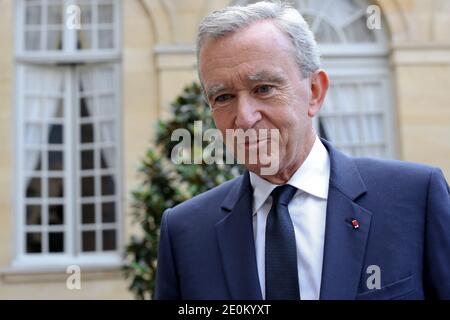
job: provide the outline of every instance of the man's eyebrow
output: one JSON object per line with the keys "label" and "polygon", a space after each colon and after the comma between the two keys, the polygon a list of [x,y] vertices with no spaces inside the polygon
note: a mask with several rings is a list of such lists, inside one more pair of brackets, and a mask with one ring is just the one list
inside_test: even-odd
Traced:
{"label": "man's eyebrow", "polygon": [[207,96],[208,100],[211,100],[212,97],[221,91],[222,91],[227,87],[222,83],[218,83],[210,86],[207,90]]}
{"label": "man's eyebrow", "polygon": [[265,81],[271,82],[274,83],[282,84],[286,82],[285,77],[281,74],[265,71],[264,70],[248,76],[248,80],[252,82]]}
{"label": "man's eyebrow", "polygon": [[[265,81],[273,83],[281,84],[285,84],[286,80],[282,73],[276,73],[263,70],[247,76],[248,81],[252,82]],[[226,89],[226,85],[222,83],[216,83],[209,86],[206,92],[207,97],[209,101],[216,95],[220,92]]]}

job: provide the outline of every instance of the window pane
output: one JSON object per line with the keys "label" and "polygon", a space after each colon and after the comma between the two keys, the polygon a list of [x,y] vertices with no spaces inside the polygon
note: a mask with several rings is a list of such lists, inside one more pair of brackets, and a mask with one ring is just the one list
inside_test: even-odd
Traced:
{"label": "window pane", "polygon": [[95,231],[85,231],[83,232],[82,233],[82,251],[86,252],[87,251],[95,251]]}
{"label": "window pane", "polygon": [[325,22],[322,22],[319,27],[315,34],[316,38],[316,40],[320,43],[337,43],[341,42],[341,39],[340,39],[338,34],[332,26]]}
{"label": "window pane", "polygon": [[[24,108],[26,111],[25,115],[27,119],[32,120],[37,120],[41,119],[42,108],[41,107],[41,102],[39,98],[33,97],[31,98],[27,97],[26,100]],[[26,86],[30,88],[30,85]],[[29,77],[28,80],[30,79]]]}
{"label": "window pane", "polygon": [[56,125],[50,125],[48,142],[51,144],[63,144],[63,126],[58,124],[59,125],[54,124]]}
{"label": "window pane", "polygon": [[29,178],[26,192],[26,197],[28,198],[32,198],[41,197],[41,178]]}
{"label": "window pane", "polygon": [[88,29],[77,30],[77,49],[79,50],[83,50],[92,49],[92,30]]}
{"label": "window pane", "polygon": [[48,154],[49,167],[49,171],[60,171],[64,170],[63,156],[63,152],[61,151],[49,151]]}
{"label": "window pane", "polygon": [[[103,95],[98,98],[98,111],[99,115],[111,115],[115,113],[114,96],[112,95]],[[110,90],[113,90],[112,84],[110,82]],[[111,77],[108,77],[108,79],[113,79],[112,75]]]}
{"label": "window pane", "polygon": [[57,101],[54,101],[51,103],[55,103],[57,105],[57,109],[55,114],[52,116],[55,118],[63,118],[64,116],[64,110],[63,108],[64,104],[64,100],[62,99],[57,99]]}
{"label": "window pane", "polygon": [[25,50],[29,51],[33,51],[40,50],[41,48],[41,42],[40,44],[41,39],[40,35],[41,35],[40,31],[26,31],[25,34],[25,42],[24,44]]}
{"label": "window pane", "polygon": [[41,6],[37,5],[27,5],[26,9],[26,13],[25,24],[28,25],[37,25],[41,24]]}
{"label": "window pane", "polygon": [[94,100],[93,98],[84,97],[80,99],[80,117],[88,117],[93,116]]}
{"label": "window pane", "polygon": [[381,144],[385,141],[384,134],[383,118],[382,115],[364,115],[360,118],[362,130],[359,140],[365,143],[370,143]]}
{"label": "window pane", "polygon": [[114,223],[115,221],[115,203],[113,202],[109,203],[103,203],[102,206],[102,223]]}
{"label": "window pane", "polygon": [[98,6],[98,22],[101,23],[112,23],[113,21],[113,5],[111,4],[103,4]]}
{"label": "window pane", "polygon": [[62,10],[62,6],[58,5],[50,5],[46,8],[48,9],[47,13],[48,11],[47,21],[49,25],[61,25],[62,23],[62,14],[63,14]]}
{"label": "window pane", "polygon": [[82,197],[87,197],[94,196],[95,185],[94,182],[94,177],[84,177],[82,178],[81,179],[81,186],[82,190],[81,191]]}
{"label": "window pane", "polygon": [[100,141],[103,142],[114,142],[115,140],[115,122],[113,121],[107,121],[105,122],[101,122],[100,125]]}
{"label": "window pane", "polygon": [[49,178],[48,181],[48,193],[49,197],[54,198],[63,198],[64,196],[64,192],[63,179],[61,178]]}
{"label": "window pane", "polygon": [[82,124],[81,127],[81,143],[93,143],[94,141],[94,129],[92,124]]}
{"label": "window pane", "polygon": [[94,151],[92,150],[84,150],[86,151],[81,151],[81,170],[89,170],[94,169]]}
{"label": "window pane", "polygon": [[98,34],[99,48],[102,49],[110,49],[114,48],[114,37],[113,30],[107,29],[105,30],[99,30]]}
{"label": "window pane", "polygon": [[49,252],[54,253],[60,252],[64,252],[64,234],[61,232],[50,232],[49,235]]}
{"label": "window pane", "polygon": [[25,143],[29,145],[37,145],[42,144],[42,125],[36,124],[28,124],[26,125],[25,134]]}
{"label": "window pane", "polygon": [[116,157],[115,149],[113,148],[106,148],[101,150],[101,168],[104,169],[111,168],[115,168],[116,166],[116,162],[115,155]]}
{"label": "window pane", "polygon": [[31,232],[33,233],[27,233],[26,236],[26,252],[29,253],[40,253],[42,250],[42,238],[41,233]]}
{"label": "window pane", "polygon": [[47,34],[47,44],[46,49],[49,50],[62,50],[62,45],[63,47],[62,40],[62,31],[60,30],[49,30]]}
{"label": "window pane", "polygon": [[95,222],[95,205],[93,204],[83,204],[82,207],[82,224],[94,224]]}
{"label": "window pane", "polygon": [[79,5],[80,11],[81,14],[80,19],[82,26],[82,28],[86,27],[86,24],[89,24],[88,25],[92,23],[92,7],[90,4],[87,4],[83,5]]}
{"label": "window pane", "polygon": [[29,225],[40,225],[41,223],[41,206],[39,205],[27,205],[26,208],[26,224]]}
{"label": "window pane", "polygon": [[349,42],[358,42],[365,43],[376,42],[376,40],[375,35],[373,31],[367,28],[366,21],[366,17],[363,17],[355,21],[350,25],[344,28],[344,32]]}
{"label": "window pane", "polygon": [[26,170],[33,171],[41,171],[42,169],[42,152],[39,150],[27,150],[25,153],[26,156],[24,164]]}
{"label": "window pane", "polygon": [[[114,81],[115,72],[114,68],[111,66],[109,67],[104,67],[100,68],[96,71],[95,84],[96,89],[100,91],[113,91],[114,89],[113,85]],[[110,108],[114,106],[109,106]],[[105,102],[103,103],[107,103],[109,102]]]}
{"label": "window pane", "polygon": [[49,208],[49,224],[52,225],[63,225],[64,223],[64,206],[62,205],[50,205]]}
{"label": "window pane", "polygon": [[100,194],[105,195],[114,195],[115,191],[115,187],[114,183],[113,176],[102,176],[101,181],[102,193]]}
{"label": "window pane", "polygon": [[102,232],[103,240],[103,250],[106,251],[111,250],[115,250],[116,248],[116,234],[115,230],[105,230]]}
{"label": "window pane", "polygon": [[80,101],[80,117],[89,117],[90,114],[89,114],[86,103],[86,98],[81,98]]}

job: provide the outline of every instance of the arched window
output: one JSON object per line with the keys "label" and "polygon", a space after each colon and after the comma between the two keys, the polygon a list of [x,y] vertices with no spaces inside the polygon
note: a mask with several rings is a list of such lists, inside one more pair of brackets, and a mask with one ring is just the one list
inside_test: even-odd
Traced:
{"label": "arched window", "polygon": [[[325,103],[315,123],[317,130],[321,136],[329,140],[338,148],[348,154],[360,156],[372,156],[384,158],[392,158],[396,156],[394,121],[395,115],[392,99],[389,68],[387,55],[389,49],[386,25],[381,19],[379,26],[367,24],[368,16],[377,20],[375,15],[379,13],[379,7],[370,7],[369,1],[357,0],[296,0],[291,2],[302,14],[314,33],[322,56],[322,66],[330,76],[330,86]],[[237,4],[253,3],[258,1],[236,1]]]}

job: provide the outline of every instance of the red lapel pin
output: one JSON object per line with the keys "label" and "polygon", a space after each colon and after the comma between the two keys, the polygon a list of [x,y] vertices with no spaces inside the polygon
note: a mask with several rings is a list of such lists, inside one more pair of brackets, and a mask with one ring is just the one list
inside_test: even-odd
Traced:
{"label": "red lapel pin", "polygon": [[359,229],[359,224],[358,220],[354,219],[351,221],[351,223],[354,229]]}

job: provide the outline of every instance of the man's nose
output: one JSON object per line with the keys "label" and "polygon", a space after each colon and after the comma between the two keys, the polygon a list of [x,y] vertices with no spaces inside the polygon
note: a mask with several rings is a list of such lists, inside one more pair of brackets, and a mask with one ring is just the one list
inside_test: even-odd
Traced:
{"label": "man's nose", "polygon": [[239,97],[238,101],[236,118],[235,119],[235,124],[236,128],[242,129],[246,130],[252,128],[257,122],[261,120],[262,116],[258,109],[257,103],[252,99],[248,97]]}

